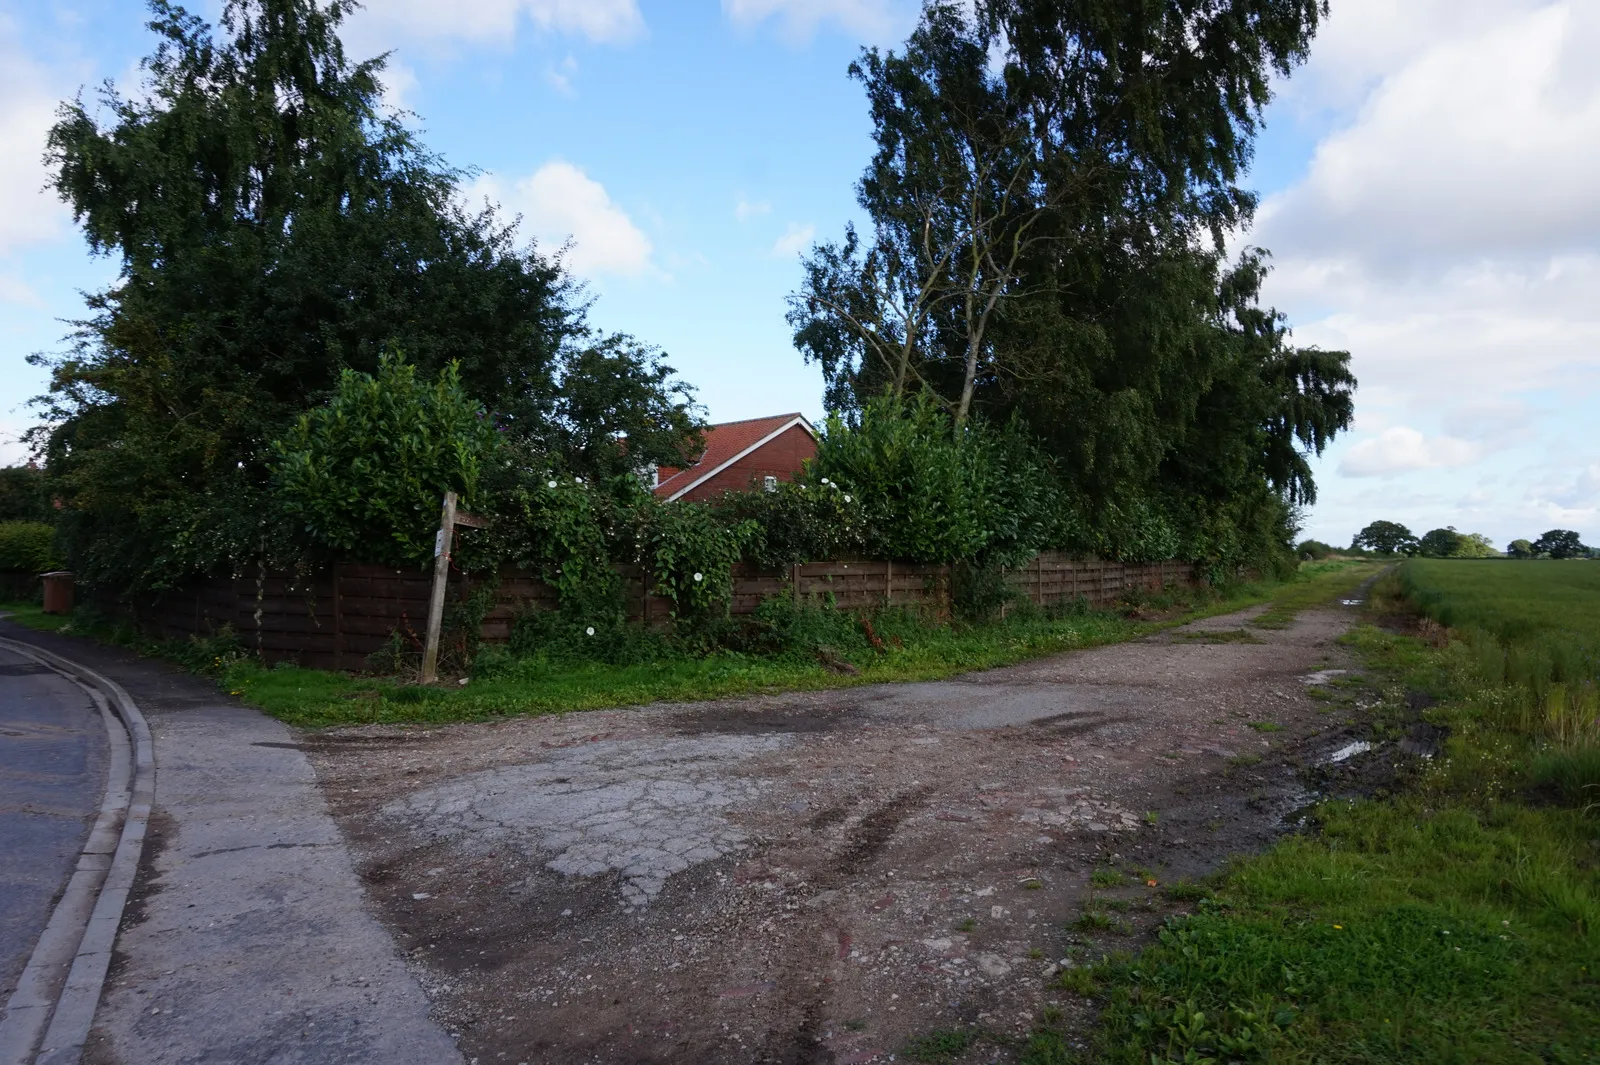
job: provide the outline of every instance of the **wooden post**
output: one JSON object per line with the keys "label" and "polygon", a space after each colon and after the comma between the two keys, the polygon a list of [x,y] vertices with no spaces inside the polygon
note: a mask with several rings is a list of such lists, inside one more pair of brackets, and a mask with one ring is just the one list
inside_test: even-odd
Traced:
{"label": "wooden post", "polygon": [[885,606],[892,606],[893,602],[892,565],[892,561],[885,561]]}
{"label": "wooden post", "polygon": [[341,592],[340,587],[340,568],[338,563],[334,563],[331,568],[334,623],[334,653],[335,671],[343,670],[344,641]]}
{"label": "wooden post", "polygon": [[803,600],[801,592],[801,576],[802,568],[801,564],[795,564],[791,566],[791,578],[793,599],[796,604],[800,604]]}
{"label": "wooden post", "polygon": [[429,685],[437,679],[437,663],[443,611],[456,518],[457,494],[451,490],[444,495],[440,527],[436,536],[435,561],[420,682]]}

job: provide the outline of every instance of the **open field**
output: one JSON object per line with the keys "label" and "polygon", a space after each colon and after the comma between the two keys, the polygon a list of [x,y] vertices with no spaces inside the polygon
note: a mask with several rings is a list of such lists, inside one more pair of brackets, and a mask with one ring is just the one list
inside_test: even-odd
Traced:
{"label": "open field", "polygon": [[[1389,751],[1425,756],[1381,786],[1343,793],[1324,784],[1312,834],[1294,836],[1216,879],[1195,913],[1161,931],[1159,944],[1136,956],[1115,958],[1073,981],[1103,1006],[1098,1060],[1124,1063],[1207,1059],[1285,1062],[1575,1062],[1600,1060],[1600,778],[1594,771],[1593,650],[1600,645],[1600,614],[1592,597],[1600,586],[1600,567],[1568,563],[1418,562],[1409,562],[1375,589],[1373,615],[1387,626],[1363,625],[1345,640],[1366,666],[1371,697],[1351,699],[1344,709],[1373,746],[1348,760],[1358,764]],[[1070,1061],[1067,1039],[1045,1029],[1023,1059],[1033,1065]],[[1402,623],[1408,605],[1427,612],[1422,625]],[[1447,636],[1437,621],[1463,626]]]}
{"label": "open field", "polygon": [[[1372,563],[1336,562],[1303,566],[1298,579],[1282,584],[1244,584],[1220,594],[1203,592],[1152,597],[1119,611],[1091,610],[1052,616],[1033,610],[1014,611],[1004,621],[975,625],[930,625],[903,611],[877,615],[872,640],[852,615],[817,610],[793,622],[798,631],[778,653],[721,653],[699,656],[649,648],[620,664],[546,654],[514,658],[495,650],[481,656],[466,683],[424,687],[394,677],[361,676],[290,667],[262,668],[246,657],[227,638],[141,645],[132,633],[104,626],[86,631],[218,676],[230,693],[294,726],[311,727],[363,724],[480,720],[510,715],[554,713],[674,701],[713,699],[786,691],[822,690],[888,682],[937,680],[962,673],[1005,666],[1060,652],[1125,641],[1201,618],[1264,602],[1274,604],[1272,617],[1289,617],[1298,605],[1326,600],[1334,587],[1352,583],[1352,575],[1377,571]],[[6,607],[23,624],[57,623],[34,608]]]}
{"label": "open field", "polygon": [[1401,570],[1405,592],[1424,613],[1450,628],[1477,628],[1490,631],[1503,640],[1523,640],[1537,634],[1562,633],[1585,638],[1600,649],[1600,564],[1588,561],[1520,560],[1446,560],[1420,559],[1408,561]]}

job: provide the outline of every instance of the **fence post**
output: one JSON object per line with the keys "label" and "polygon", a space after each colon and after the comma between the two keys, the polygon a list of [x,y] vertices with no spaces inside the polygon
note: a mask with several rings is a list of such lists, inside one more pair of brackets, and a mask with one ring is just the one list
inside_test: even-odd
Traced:
{"label": "fence post", "polygon": [[801,604],[803,600],[801,589],[801,585],[802,565],[797,563],[791,566],[791,575],[792,593],[794,601],[797,605]]}
{"label": "fence post", "polygon": [[428,685],[437,679],[437,663],[444,601],[446,590],[455,522],[457,494],[451,490],[444,495],[440,527],[436,536],[435,561],[420,682]]}
{"label": "fence post", "polygon": [[885,560],[885,606],[892,606],[893,602],[892,567],[892,561]]}
{"label": "fence post", "polygon": [[339,671],[343,669],[344,637],[342,625],[341,577],[339,564],[335,561],[331,568],[334,623],[334,637],[335,641],[334,654],[335,670]]}

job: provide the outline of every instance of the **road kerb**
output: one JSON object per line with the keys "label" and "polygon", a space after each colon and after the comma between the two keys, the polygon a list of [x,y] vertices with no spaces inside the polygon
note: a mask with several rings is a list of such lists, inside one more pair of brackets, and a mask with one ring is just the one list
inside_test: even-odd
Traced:
{"label": "road kerb", "polygon": [[89,691],[107,724],[112,751],[105,799],[76,869],[35,948],[0,1021],[0,1065],[72,1065],[79,1060],[93,1022],[126,900],[136,875],[153,800],[155,781],[153,745],[149,727],[134,701],[120,685],[83,665],[23,642],[0,638],[0,647],[33,659],[74,681]]}

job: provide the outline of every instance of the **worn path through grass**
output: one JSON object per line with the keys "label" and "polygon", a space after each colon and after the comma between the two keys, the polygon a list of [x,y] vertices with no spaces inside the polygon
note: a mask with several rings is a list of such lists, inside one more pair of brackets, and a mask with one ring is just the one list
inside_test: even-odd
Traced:
{"label": "worn path through grass", "polygon": [[[1357,784],[1317,806],[1311,830],[1239,864],[1207,888],[1195,913],[1169,923],[1153,947],[1135,956],[1115,958],[1068,982],[1103,1010],[1094,1060],[1128,1065],[1199,1060],[1328,1063],[1574,1063],[1600,1060],[1600,802],[1600,775],[1565,792],[1540,776],[1540,765],[1593,763],[1592,748],[1571,722],[1593,726],[1593,650],[1600,646],[1600,614],[1592,597],[1600,566],[1578,564],[1413,562],[1375,588],[1375,614],[1394,622],[1408,604],[1462,627],[1447,635],[1436,626],[1415,635],[1367,624],[1346,638],[1372,679],[1364,695],[1348,697],[1350,720],[1367,738],[1345,766]],[[1077,1062],[1067,1035],[1046,1025],[1020,1059],[1028,1065]]]}

